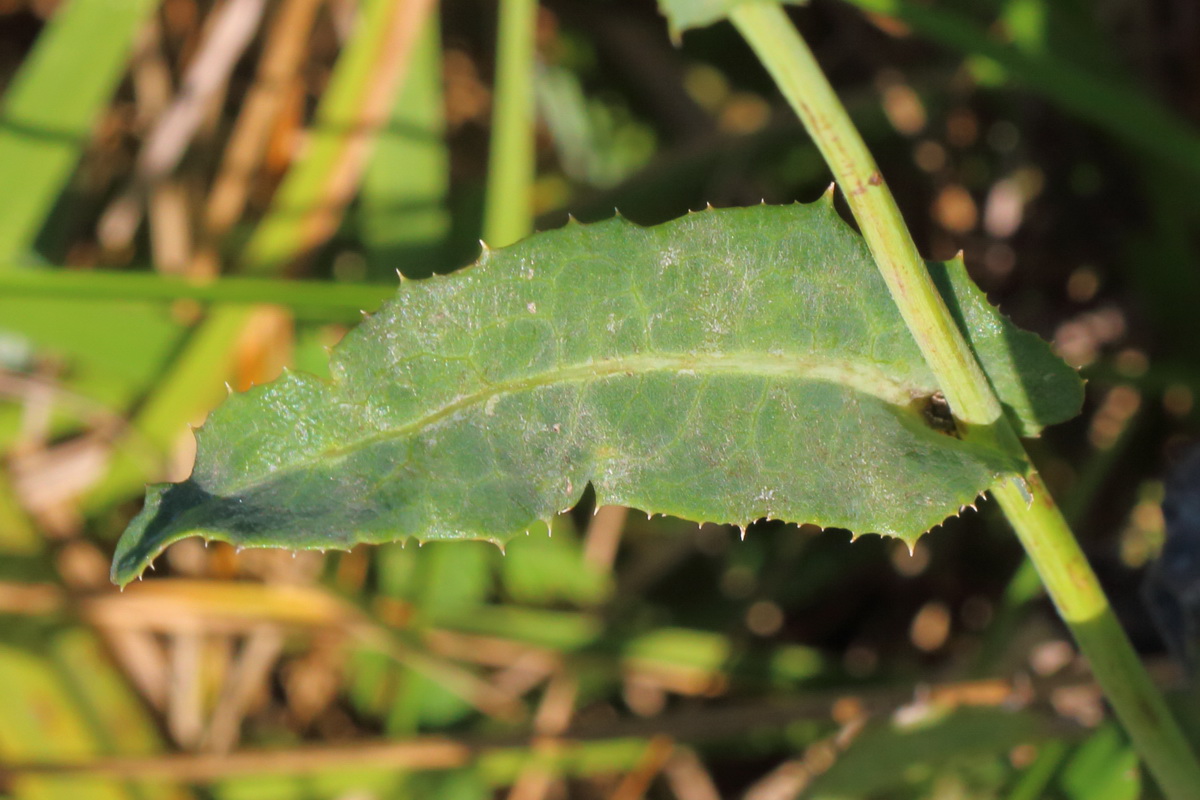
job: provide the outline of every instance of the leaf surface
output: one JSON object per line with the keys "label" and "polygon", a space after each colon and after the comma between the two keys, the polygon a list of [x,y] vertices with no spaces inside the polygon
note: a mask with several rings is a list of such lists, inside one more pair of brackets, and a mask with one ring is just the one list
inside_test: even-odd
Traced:
{"label": "leaf surface", "polygon": [[[892,302],[861,238],[837,216],[828,198],[815,204],[704,211],[649,229],[619,219],[543,232],[502,250],[485,251],[476,265],[450,275],[402,283],[396,297],[346,337],[332,357],[330,381],[296,373],[228,400],[197,433],[198,454],[192,478],[181,484],[154,486],[117,548],[112,578],[125,584],[168,544],[190,534],[242,545],[336,549],[364,541],[484,539],[500,542],[576,502],[590,481],[599,501],[697,520],[741,524],[771,518],[894,535],[911,541],[980,494],[997,477],[1022,467],[1013,457],[960,441],[934,419],[936,383]],[[1039,341],[1023,338],[954,265],[931,265],[984,362],[986,372],[1027,433],[1077,413],[1080,380]]]}

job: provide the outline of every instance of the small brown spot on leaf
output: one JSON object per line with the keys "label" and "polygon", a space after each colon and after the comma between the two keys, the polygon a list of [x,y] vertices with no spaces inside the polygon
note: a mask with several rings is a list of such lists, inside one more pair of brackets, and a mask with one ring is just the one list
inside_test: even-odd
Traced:
{"label": "small brown spot on leaf", "polygon": [[958,433],[956,424],[947,402],[942,392],[938,391],[931,395],[923,397],[917,399],[916,403],[919,410],[928,425],[936,431],[958,438]]}

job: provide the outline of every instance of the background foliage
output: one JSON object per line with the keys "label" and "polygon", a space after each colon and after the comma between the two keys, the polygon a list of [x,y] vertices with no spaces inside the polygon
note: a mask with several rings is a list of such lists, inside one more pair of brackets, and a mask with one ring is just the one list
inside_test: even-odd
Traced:
{"label": "background foliage", "polygon": [[[458,1],[223,0],[8,2],[0,4],[0,381],[0,791],[19,797],[793,797],[1133,797],[1150,790],[1021,560],[1018,546],[987,508],[938,528],[911,553],[899,542],[765,522],[739,533],[583,503],[501,554],[488,544],[365,547],[323,557],[178,543],[153,579],[118,595],[107,583],[107,560],[147,481],[186,476],[193,446],[189,432],[226,393],[271,379],[287,364],[320,374],[347,325],[394,290],[396,268],[412,278],[453,269],[475,258],[482,219],[496,36],[494,4]],[[1195,129],[1200,21],[1186,0],[1092,4],[1031,0],[815,2],[797,15],[881,163],[925,254],[946,259],[962,248],[971,275],[1015,322],[1045,335],[1089,380],[1086,415],[1037,441],[1038,466],[1072,515],[1132,634],[1170,687],[1179,683],[1139,597],[1140,572],[1162,545],[1162,477],[1194,433],[1198,285],[1195,194],[1200,177],[1200,136]],[[728,25],[687,33],[679,50],[650,2],[548,2],[537,11],[535,210],[539,229],[621,214],[648,225],[695,208],[815,200],[829,181],[820,158]],[[1196,728],[1195,699],[1178,703]]]}

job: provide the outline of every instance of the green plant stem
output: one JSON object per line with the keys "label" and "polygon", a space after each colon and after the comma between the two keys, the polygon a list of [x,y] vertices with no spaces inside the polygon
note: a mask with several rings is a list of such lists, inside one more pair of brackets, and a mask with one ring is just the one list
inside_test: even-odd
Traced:
{"label": "green plant stem", "polygon": [[1034,501],[1030,503],[1013,482],[1001,482],[991,489],[1048,590],[1062,619],[1068,624],[1093,673],[1137,749],[1167,797],[1173,800],[1194,797],[1200,789],[1200,767],[1190,746],[1137,656],[1067,523],[1037,474],[1032,472],[1027,478]]}
{"label": "green plant stem", "polygon": [[489,156],[489,169],[483,230],[484,242],[493,247],[506,246],[528,235],[533,226],[532,187],[535,170],[534,132],[535,114],[533,83],[537,0],[500,0],[494,109]]}
{"label": "green plant stem", "polygon": [[287,307],[300,318],[316,321],[355,321],[362,311],[373,311],[386,299],[395,294],[395,285],[369,284],[344,284],[331,282],[239,277],[226,277],[208,280],[195,280],[152,273],[88,270],[27,269],[16,271],[0,271],[0,294],[11,297],[76,298],[99,302],[122,301],[156,301],[167,302],[186,300],[242,305],[268,304]]}
{"label": "green plant stem", "polygon": [[757,54],[803,122],[837,179],[896,303],[935,375],[956,418],[969,425],[990,426],[1002,419],[1001,407],[931,280],[888,187],[870,153],[806,44],[779,5],[747,3],[736,6],[730,17]]}
{"label": "green plant stem", "polygon": [[[1015,635],[1027,606],[1044,595],[1044,586],[1033,563],[1026,556],[1011,576],[998,604],[982,646],[975,659],[976,669],[982,674],[991,667]],[[1122,462],[1135,439],[1135,435],[1140,427],[1139,417],[1135,415],[1111,446],[1092,455],[1084,465],[1077,479],[1059,506],[1070,528],[1077,528],[1116,465]]]}
{"label": "green plant stem", "polygon": [[[936,291],[897,206],[874,161],[806,43],[779,5],[747,2],[735,7],[730,17],[776,81],[820,149],[842,189],[897,306],[940,384],[965,437],[1007,448],[1020,445],[986,379]],[[1193,798],[1200,784],[1200,764],[1133,650],[1067,523],[1031,465],[1024,477],[1001,478],[991,488],[1027,552],[1138,751],[1169,799]]]}

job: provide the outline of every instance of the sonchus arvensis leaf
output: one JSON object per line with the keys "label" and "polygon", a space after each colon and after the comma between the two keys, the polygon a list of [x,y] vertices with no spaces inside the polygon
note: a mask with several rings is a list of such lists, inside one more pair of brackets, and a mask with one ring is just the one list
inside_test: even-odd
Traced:
{"label": "sonchus arvensis leaf", "polygon": [[[1022,464],[1011,456],[961,441],[937,402],[938,388],[859,236],[838,217],[828,197],[811,205],[710,210],[647,229],[619,219],[543,232],[502,250],[484,251],[477,264],[450,275],[402,283],[395,298],[348,335],[332,356],[330,381],[295,373],[227,400],[198,432],[193,476],[183,483],[154,486],[117,547],[112,578],[123,585],[172,541],[194,534],[246,547],[343,548],[362,541],[485,539],[499,543],[577,502],[590,482],[599,501],[696,520],[739,524],[769,518],[894,535],[910,542]],[[1078,412],[1081,382],[1042,341],[1011,326],[954,263],[931,265],[936,281],[1019,429],[1028,436]]]}

